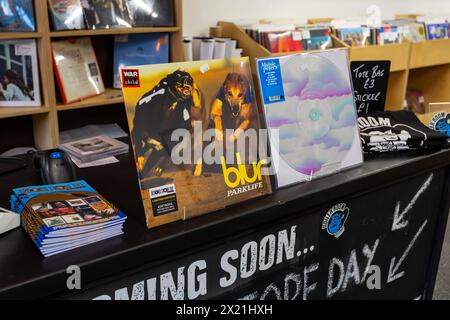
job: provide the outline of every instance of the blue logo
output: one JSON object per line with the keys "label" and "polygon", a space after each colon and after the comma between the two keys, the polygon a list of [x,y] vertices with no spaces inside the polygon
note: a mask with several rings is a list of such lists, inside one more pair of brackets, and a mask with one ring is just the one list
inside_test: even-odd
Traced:
{"label": "blue logo", "polygon": [[53,159],[59,159],[63,158],[63,156],[61,152],[53,152],[50,154],[50,158]]}
{"label": "blue logo", "polygon": [[450,136],[450,113],[444,118],[442,118],[436,122],[435,129],[437,131],[447,135]]}
{"label": "blue logo", "polygon": [[341,236],[345,230],[345,224],[347,219],[349,215],[349,209],[346,204],[342,203],[337,204],[327,212],[322,224],[322,230],[327,230],[328,234],[329,234],[337,238]]}

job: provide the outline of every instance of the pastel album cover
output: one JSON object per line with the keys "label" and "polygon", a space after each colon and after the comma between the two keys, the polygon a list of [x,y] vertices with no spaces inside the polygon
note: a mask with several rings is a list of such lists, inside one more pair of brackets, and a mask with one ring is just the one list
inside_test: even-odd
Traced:
{"label": "pastel album cover", "polygon": [[[333,50],[316,53],[298,54],[279,58],[281,73],[284,101],[266,104],[264,109],[267,126],[270,132],[272,157],[279,166],[276,174],[278,187],[284,186],[337,172],[343,169],[355,166],[362,163],[363,159],[357,124],[357,115],[352,93],[352,87],[346,50]],[[275,129],[279,138],[275,139]]]}

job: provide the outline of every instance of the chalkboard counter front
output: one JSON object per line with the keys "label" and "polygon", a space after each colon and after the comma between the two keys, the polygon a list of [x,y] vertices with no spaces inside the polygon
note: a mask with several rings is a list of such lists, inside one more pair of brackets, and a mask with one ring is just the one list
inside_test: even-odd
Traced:
{"label": "chalkboard counter front", "polygon": [[[121,156],[119,163],[103,167],[79,170],[79,177],[87,181],[104,196],[124,211],[129,217],[125,225],[125,235],[52,257],[44,259],[20,228],[0,236],[0,298],[137,299],[205,299],[209,298],[254,299],[429,299],[432,295],[449,210],[450,150],[427,154],[385,154],[368,158],[362,166],[331,176],[279,190],[270,195],[191,220],[174,223],[152,230],[146,228],[133,161],[130,155]],[[9,196],[13,187],[39,184],[38,174],[31,166],[21,171],[0,177],[0,206],[8,207]],[[67,268],[73,264],[81,268],[81,289],[68,290],[67,285]]]}

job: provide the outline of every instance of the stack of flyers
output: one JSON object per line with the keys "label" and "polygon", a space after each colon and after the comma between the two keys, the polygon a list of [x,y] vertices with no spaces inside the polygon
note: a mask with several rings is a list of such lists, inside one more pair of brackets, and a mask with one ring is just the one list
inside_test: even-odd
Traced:
{"label": "stack of flyers", "polygon": [[126,219],[126,215],[111,204],[100,195],[83,180],[69,183],[18,188],[14,189],[11,198],[11,210],[17,212],[21,215],[21,225],[44,256],[50,256],[123,234],[123,225]]}
{"label": "stack of flyers", "polygon": [[97,136],[90,138],[70,142],[61,145],[60,148],[65,151],[70,155],[73,160],[83,163],[91,162],[122,154],[129,152],[129,145],[118,140],[111,138],[107,136]]}

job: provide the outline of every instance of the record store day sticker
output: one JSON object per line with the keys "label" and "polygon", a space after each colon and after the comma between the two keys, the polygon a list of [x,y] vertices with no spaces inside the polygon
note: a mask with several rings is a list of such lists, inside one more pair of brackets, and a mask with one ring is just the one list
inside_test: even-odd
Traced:
{"label": "record store day sticker", "polygon": [[267,60],[262,60],[258,61],[258,66],[261,86],[264,102],[266,104],[281,102],[285,101],[285,98],[282,79],[279,59],[271,59]]}
{"label": "record store day sticker", "polygon": [[154,215],[157,216],[167,214],[178,211],[178,205],[175,186],[174,184],[169,184],[171,185],[166,185],[150,189],[149,190],[152,207]]}

